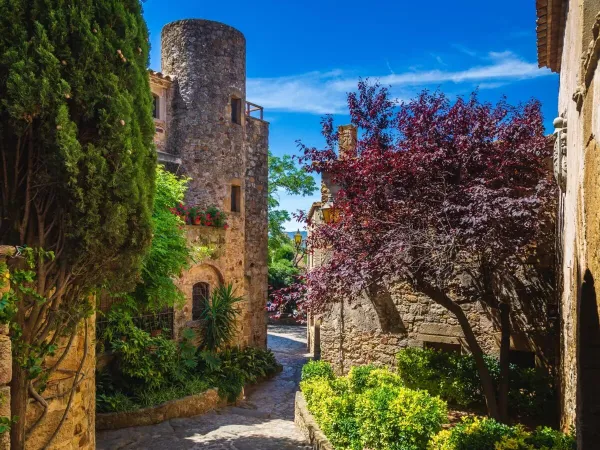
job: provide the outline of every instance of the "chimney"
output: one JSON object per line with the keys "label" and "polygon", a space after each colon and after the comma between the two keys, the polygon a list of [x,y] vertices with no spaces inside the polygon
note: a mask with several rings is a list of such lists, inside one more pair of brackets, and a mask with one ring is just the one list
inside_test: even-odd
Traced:
{"label": "chimney", "polygon": [[339,139],[338,143],[339,149],[339,157],[340,159],[356,157],[357,153],[357,129],[354,125],[348,124],[350,125],[343,125],[338,127],[338,131]]}

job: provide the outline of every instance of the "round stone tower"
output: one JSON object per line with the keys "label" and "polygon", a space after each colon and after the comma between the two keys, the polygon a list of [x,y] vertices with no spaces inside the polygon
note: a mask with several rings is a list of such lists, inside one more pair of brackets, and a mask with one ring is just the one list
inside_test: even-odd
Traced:
{"label": "round stone tower", "polygon": [[[175,79],[168,126],[170,135],[167,152],[180,156],[182,163],[182,172],[191,178],[186,201],[190,205],[208,206],[213,204],[227,212],[239,212],[242,216],[245,167],[244,134],[246,87],[246,46],[243,34],[230,26],[209,20],[192,19],[176,21],[167,25],[162,29],[162,71]],[[237,197],[237,204],[232,209],[232,191]]]}

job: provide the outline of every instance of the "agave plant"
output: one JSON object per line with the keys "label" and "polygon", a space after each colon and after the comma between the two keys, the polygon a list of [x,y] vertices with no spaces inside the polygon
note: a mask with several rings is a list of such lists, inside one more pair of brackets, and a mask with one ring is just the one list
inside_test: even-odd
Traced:
{"label": "agave plant", "polygon": [[202,347],[213,352],[220,348],[228,345],[234,337],[236,325],[236,320],[240,312],[235,305],[240,302],[242,298],[234,295],[232,283],[227,285],[222,285],[213,290],[210,302],[206,302],[201,314],[201,319],[204,323],[204,329]]}

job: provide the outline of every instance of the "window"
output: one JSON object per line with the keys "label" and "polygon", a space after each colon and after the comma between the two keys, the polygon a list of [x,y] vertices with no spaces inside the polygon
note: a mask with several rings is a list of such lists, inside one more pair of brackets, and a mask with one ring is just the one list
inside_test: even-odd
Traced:
{"label": "window", "polygon": [[233,123],[240,124],[242,123],[241,119],[242,113],[242,102],[240,98],[231,97],[231,120]]}
{"label": "window", "polygon": [[461,354],[461,345],[457,344],[438,342],[425,342],[424,345],[425,349],[431,349],[436,350],[447,353],[452,353]]}
{"label": "window", "polygon": [[159,117],[160,113],[159,114],[160,107],[160,99],[158,95],[153,94],[153,118],[157,119],[161,118]]}
{"label": "window", "polygon": [[535,352],[525,351],[510,350],[509,355],[509,363],[513,364],[521,368],[536,368],[535,356]]}
{"label": "window", "polygon": [[200,319],[205,306],[208,302],[210,293],[209,284],[205,282],[200,282],[195,284],[194,283],[192,294],[192,320],[198,320]]}
{"label": "window", "polygon": [[240,212],[241,210],[241,190],[240,186],[232,185],[231,188],[231,212]]}

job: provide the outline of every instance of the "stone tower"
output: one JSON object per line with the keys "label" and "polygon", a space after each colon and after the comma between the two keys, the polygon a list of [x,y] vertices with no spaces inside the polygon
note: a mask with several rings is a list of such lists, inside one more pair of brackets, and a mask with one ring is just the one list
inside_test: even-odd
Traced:
{"label": "stone tower", "polygon": [[[219,256],[192,267],[182,279],[182,288],[191,301],[195,284],[233,283],[237,295],[243,297],[238,332],[238,344],[243,345],[265,346],[266,342],[266,328],[265,309],[267,292],[267,188],[268,166],[268,123],[262,120],[262,109],[246,102],[246,44],[243,34],[231,27],[214,21],[192,19],[176,21],[167,25],[162,29],[162,69],[161,80],[168,78],[170,84],[164,97],[166,117],[161,118],[166,125],[163,150],[158,158],[170,163],[177,161],[177,171],[191,178],[185,204],[206,208],[214,204],[228,215],[229,229],[216,231],[201,227],[189,227],[188,234],[192,240],[216,244],[220,247]],[[191,302],[176,318],[177,326],[193,318]],[[260,111],[260,118],[250,116],[253,111]]]}

